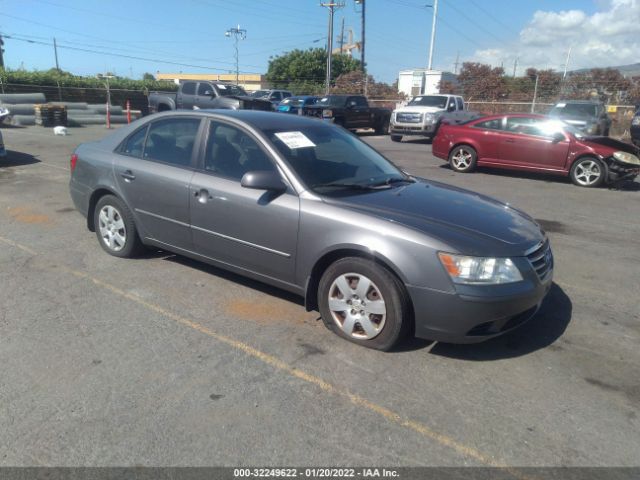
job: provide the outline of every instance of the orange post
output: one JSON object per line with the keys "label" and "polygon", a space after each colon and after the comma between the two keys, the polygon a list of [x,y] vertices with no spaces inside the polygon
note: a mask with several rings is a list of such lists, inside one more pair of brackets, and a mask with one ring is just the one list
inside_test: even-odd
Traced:
{"label": "orange post", "polygon": [[110,109],[110,105],[108,101],[106,104],[106,128],[109,129],[111,128]]}
{"label": "orange post", "polygon": [[126,102],[126,107],[127,123],[130,124],[131,122],[131,115],[130,102],[128,99]]}

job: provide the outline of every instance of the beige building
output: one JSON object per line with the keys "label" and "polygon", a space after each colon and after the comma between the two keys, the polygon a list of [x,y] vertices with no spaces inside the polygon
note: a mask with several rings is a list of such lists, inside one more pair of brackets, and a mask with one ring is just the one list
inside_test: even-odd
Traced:
{"label": "beige building", "polygon": [[[236,74],[215,74],[193,73],[163,73],[157,72],[155,76],[157,80],[168,80],[176,82],[187,80],[199,80],[222,81],[236,84]],[[261,89],[269,88],[264,75],[258,74],[240,74],[238,77],[238,81],[239,85],[249,92]]]}

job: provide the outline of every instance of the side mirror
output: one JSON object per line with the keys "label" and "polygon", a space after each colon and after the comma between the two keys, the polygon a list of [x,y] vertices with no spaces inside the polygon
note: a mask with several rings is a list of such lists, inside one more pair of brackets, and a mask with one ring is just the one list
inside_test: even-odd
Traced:
{"label": "side mirror", "polygon": [[275,171],[249,171],[242,176],[241,183],[242,187],[276,192],[281,193],[286,191],[287,187],[283,181],[279,173]]}
{"label": "side mirror", "polygon": [[455,105],[451,104],[450,104],[447,109],[448,112],[452,112],[455,111],[456,107]]}
{"label": "side mirror", "polygon": [[566,138],[564,134],[560,132],[555,132],[552,137],[552,143],[558,143],[564,141]]}

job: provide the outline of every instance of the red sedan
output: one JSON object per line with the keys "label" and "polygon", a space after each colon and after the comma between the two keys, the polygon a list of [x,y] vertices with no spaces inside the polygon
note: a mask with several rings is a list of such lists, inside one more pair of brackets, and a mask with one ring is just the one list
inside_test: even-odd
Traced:
{"label": "red sedan", "polygon": [[454,171],[461,172],[471,172],[478,166],[484,166],[555,174],[569,176],[575,185],[586,187],[595,187],[608,183],[634,179],[640,172],[640,150],[632,145],[606,137],[589,137],[563,121],[540,115],[528,114],[504,114],[477,118],[462,124],[442,124],[433,142],[432,148],[434,156],[447,160]]}

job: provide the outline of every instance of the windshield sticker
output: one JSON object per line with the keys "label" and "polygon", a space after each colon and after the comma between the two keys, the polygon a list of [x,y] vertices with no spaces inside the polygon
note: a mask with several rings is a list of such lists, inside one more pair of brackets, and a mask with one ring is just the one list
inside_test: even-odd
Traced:
{"label": "windshield sticker", "polygon": [[324,97],[319,101],[324,102],[328,101],[328,97]]}
{"label": "windshield sticker", "polygon": [[558,103],[556,106],[556,108],[564,108],[566,105],[566,103]]}
{"label": "windshield sticker", "polygon": [[303,133],[298,131],[292,132],[283,132],[275,133],[276,137],[282,141],[290,149],[295,149],[309,147],[315,147],[316,145],[307,137]]}
{"label": "windshield sticker", "polygon": [[419,102],[421,101],[423,97],[417,97],[413,100]]}
{"label": "windshield sticker", "polygon": [[220,89],[225,90],[226,88],[226,86],[221,84],[219,84],[216,86]]}

